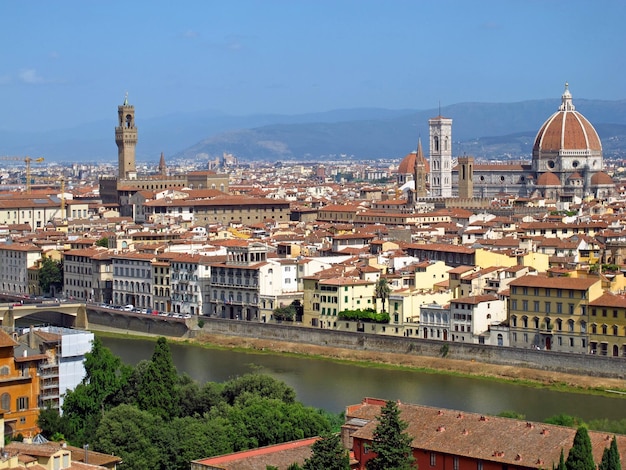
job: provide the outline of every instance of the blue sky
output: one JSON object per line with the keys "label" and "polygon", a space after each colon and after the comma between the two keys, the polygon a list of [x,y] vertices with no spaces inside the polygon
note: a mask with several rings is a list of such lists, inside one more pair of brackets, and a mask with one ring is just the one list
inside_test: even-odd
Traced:
{"label": "blue sky", "polygon": [[567,80],[574,99],[626,99],[626,1],[494,0],[312,0],[84,1],[66,0],[62,1],[6,1],[0,3],[0,94],[2,101],[0,130],[44,130],[64,128],[115,117],[126,91],[139,119],[190,111],[218,110],[230,114],[282,113],[293,114],[359,107],[426,109],[462,102],[506,102],[559,97]]}

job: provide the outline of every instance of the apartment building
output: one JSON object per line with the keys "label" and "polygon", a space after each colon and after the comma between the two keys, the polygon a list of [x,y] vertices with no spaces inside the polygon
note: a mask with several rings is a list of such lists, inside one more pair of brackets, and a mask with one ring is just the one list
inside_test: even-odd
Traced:
{"label": "apartment building", "polygon": [[210,257],[195,254],[181,253],[170,253],[169,263],[171,298],[171,311],[180,314],[200,315],[209,312],[208,305],[205,305],[205,293],[209,293],[209,282],[211,274]]}
{"label": "apartment building", "polygon": [[16,355],[15,350],[20,344],[3,330],[0,330],[0,405],[4,414],[4,434],[13,435],[21,434],[25,436],[33,435],[38,432],[37,422],[39,407],[40,378],[38,374],[38,368],[40,363],[46,360],[46,356],[42,354],[32,355]]}
{"label": "apartment building", "polygon": [[39,247],[33,244],[9,243],[0,243],[0,290],[5,293],[26,295],[34,292],[29,292],[29,273],[28,268],[33,267],[41,257],[42,251]]}
{"label": "apartment building", "polygon": [[485,294],[458,298],[450,300],[450,333],[451,341],[456,342],[465,342],[479,344],[484,343],[483,335],[487,332],[491,324],[499,324],[507,319],[506,303],[504,299],[492,294]]}
{"label": "apartment building", "polygon": [[243,240],[227,240],[221,244],[227,248],[227,258],[226,262],[211,263],[211,276],[207,286],[210,292],[210,305],[208,314],[215,317],[251,321],[261,321],[259,305],[260,283],[260,267],[266,263],[268,249],[267,245],[256,242],[249,243]]}
{"label": "apartment building", "polygon": [[618,295],[607,292],[589,303],[589,345],[590,353],[600,355],[617,357],[619,356],[626,357],[626,297],[623,295]]}
{"label": "apartment building", "polygon": [[535,348],[576,353],[589,353],[589,327],[590,319],[589,304],[602,296],[602,280],[598,277],[583,278],[567,277],[551,277],[543,275],[526,275],[512,281],[509,285],[510,289],[509,309],[510,343],[512,347]]}
{"label": "apartment building", "polygon": [[151,308],[153,304],[152,281],[152,262],[155,261],[155,255],[148,253],[128,252],[112,256],[113,276],[113,303],[117,305],[132,305],[138,308]]}
{"label": "apartment building", "polygon": [[84,302],[107,302],[111,300],[113,275],[112,268],[111,254],[108,249],[101,247],[91,247],[89,248],[69,250],[63,253],[64,289],[65,295]]}

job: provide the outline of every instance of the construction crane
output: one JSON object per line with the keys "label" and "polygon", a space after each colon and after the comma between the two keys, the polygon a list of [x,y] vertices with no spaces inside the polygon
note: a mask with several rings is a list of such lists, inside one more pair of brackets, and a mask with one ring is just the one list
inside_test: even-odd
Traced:
{"label": "construction crane", "polygon": [[26,168],[26,192],[29,193],[31,192],[31,162],[40,163],[44,161],[44,157],[33,158],[26,156],[0,156],[0,160],[7,161],[21,161],[25,162]]}

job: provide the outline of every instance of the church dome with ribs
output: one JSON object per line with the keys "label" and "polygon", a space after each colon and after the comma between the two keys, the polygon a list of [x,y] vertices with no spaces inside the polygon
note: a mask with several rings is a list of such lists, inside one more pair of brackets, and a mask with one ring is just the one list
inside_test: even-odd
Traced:
{"label": "church dome with ribs", "polygon": [[564,151],[568,153],[574,152],[580,155],[589,155],[602,151],[601,141],[595,129],[591,124],[582,114],[575,110],[567,82],[559,110],[549,117],[541,127],[535,139],[533,149],[533,157],[548,153],[552,154]]}

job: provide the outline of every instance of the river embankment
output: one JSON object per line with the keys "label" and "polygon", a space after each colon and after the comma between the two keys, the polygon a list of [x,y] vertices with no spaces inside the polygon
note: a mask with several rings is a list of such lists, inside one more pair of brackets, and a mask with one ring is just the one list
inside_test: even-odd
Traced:
{"label": "river embankment", "polygon": [[90,328],[99,334],[129,337],[154,338],[158,336],[167,336],[170,341],[182,342],[200,347],[227,349],[267,354],[284,354],[358,364],[359,366],[374,367],[397,368],[441,374],[446,374],[509,382],[564,391],[626,397],[626,381],[620,378],[601,377],[567,373],[513,365],[493,364],[476,360],[463,360],[450,357],[436,357],[413,354],[386,352],[339,347],[328,345],[318,345],[292,341],[258,338],[247,336],[214,333],[195,328],[192,335],[172,336],[156,333],[142,332],[92,323]]}

